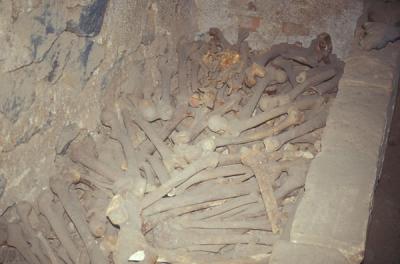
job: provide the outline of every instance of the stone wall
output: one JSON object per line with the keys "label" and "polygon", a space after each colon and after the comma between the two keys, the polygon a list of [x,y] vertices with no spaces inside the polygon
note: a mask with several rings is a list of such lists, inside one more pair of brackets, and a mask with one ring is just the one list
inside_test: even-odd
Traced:
{"label": "stone wall", "polygon": [[56,161],[56,147],[60,145],[67,127],[75,127],[96,133],[99,123],[99,116],[104,98],[123,92],[135,92],[136,87],[157,86],[160,80],[157,64],[157,57],[163,54],[167,48],[176,48],[176,43],[183,37],[190,39],[204,36],[209,27],[220,27],[231,41],[235,40],[239,25],[250,29],[250,44],[255,48],[266,48],[278,42],[308,41],[323,30],[332,35],[336,53],[344,57],[347,52],[356,22],[362,8],[361,0],[320,1],[314,0],[272,0],[264,1],[224,0],[220,1],[204,0],[139,1],[123,0],[2,0],[0,4],[0,44],[2,48],[0,55],[0,196],[0,215],[16,201],[25,199],[34,200],[40,189],[47,185],[48,177],[57,172]]}

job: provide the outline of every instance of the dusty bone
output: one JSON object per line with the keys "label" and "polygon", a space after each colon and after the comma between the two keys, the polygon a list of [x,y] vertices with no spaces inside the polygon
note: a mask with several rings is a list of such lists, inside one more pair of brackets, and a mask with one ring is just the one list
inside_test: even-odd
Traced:
{"label": "dusty bone", "polygon": [[314,96],[309,96],[294,102],[290,104],[289,103],[273,109],[269,111],[260,113],[250,118],[242,120],[235,120],[235,119],[228,121],[227,119],[225,122],[226,124],[225,129],[227,133],[234,136],[239,135],[243,132],[247,130],[258,126],[268,121],[278,117],[285,114],[289,112],[290,109],[306,110],[319,105],[323,103],[323,98]]}
{"label": "dusty bone", "polygon": [[90,156],[87,152],[81,148],[83,147],[74,147],[71,151],[69,156],[72,161],[78,163],[79,163],[100,175],[113,182],[120,177],[123,177],[123,172],[120,170],[116,170],[106,164],[105,164],[94,157]]}
{"label": "dusty bone", "polygon": [[171,175],[171,179],[152,192],[145,196],[142,203],[142,207],[145,208],[151,205],[160,199],[169,192],[173,188],[185,181],[197,173],[207,168],[217,167],[219,154],[215,153],[211,153],[200,159],[191,164],[187,167],[180,173],[175,173]]}
{"label": "dusty bone", "polygon": [[[101,114],[101,120],[103,124],[111,127],[112,131],[112,135],[111,135],[114,139],[118,140],[125,154],[126,159],[128,164],[127,176],[137,183],[137,191],[144,194],[145,183],[140,174],[137,158],[137,154],[133,147],[128,135],[125,125],[120,122],[117,117],[115,113],[112,112],[110,108],[106,106],[103,110]],[[124,123],[128,123],[128,117],[129,115],[125,109],[121,109],[121,113]]]}
{"label": "dusty bone", "polygon": [[146,180],[146,192],[151,189],[158,185],[159,185],[159,183],[156,176],[154,171],[151,165],[147,162],[142,162],[141,164],[141,168],[143,169],[145,176],[144,176]]}
{"label": "dusty bone", "polygon": [[271,97],[272,96],[266,96],[261,98],[259,103],[260,107],[264,112],[272,109],[281,105],[289,103],[296,99],[300,95],[306,90],[323,82],[330,79],[336,75],[336,70],[329,66],[322,66],[317,68],[311,69],[306,73],[307,76],[305,81],[295,86],[292,90],[285,94]]}
{"label": "dusty bone", "polygon": [[282,58],[278,58],[273,61],[273,65],[278,67],[284,70],[291,85],[293,87],[296,85],[297,81],[297,75],[295,71],[294,72],[293,64],[288,60]]}
{"label": "dusty bone", "polygon": [[[167,123],[163,128],[160,134],[161,139],[163,140],[167,139],[170,135],[172,133],[182,120],[189,116],[188,112],[187,114],[188,105],[180,103],[181,104],[178,104],[175,112],[174,115],[171,120],[167,122]],[[145,141],[144,143],[140,145],[140,152],[145,153],[150,155],[153,154],[156,149],[156,148],[152,143],[151,141]]]}
{"label": "dusty bone", "polygon": [[232,111],[238,104],[241,100],[240,96],[234,95],[232,95],[228,101],[221,106],[208,113],[201,116],[195,121],[193,126],[190,128],[188,132],[189,136],[189,142],[195,139],[208,125],[208,121],[211,116],[221,116],[228,112]]}
{"label": "dusty bone", "polygon": [[212,218],[229,211],[236,208],[249,204],[256,202],[257,202],[257,198],[256,200],[257,195],[255,193],[251,193],[251,194],[234,198],[228,200],[223,202],[221,205],[213,207],[208,210],[204,210],[193,217],[193,219],[201,220],[209,218]]}
{"label": "dusty bone", "polygon": [[144,228],[143,227],[144,233],[146,233],[152,230],[154,227],[170,218],[172,218],[196,211],[217,206],[224,202],[223,200],[221,201],[214,201],[197,204],[195,204],[183,207],[172,209],[168,211],[164,211],[164,212],[149,216],[145,219]]}
{"label": "dusty bone", "polygon": [[186,161],[181,157],[173,152],[165,143],[161,137],[156,133],[154,128],[146,121],[141,116],[140,114],[135,111],[131,111],[129,116],[145,133],[150,140],[154,145],[160,154],[167,169],[170,171],[176,167],[182,167],[186,165]]}
{"label": "dusty bone", "polygon": [[170,176],[167,170],[161,160],[153,155],[148,155],[146,158],[146,159],[150,164],[156,174],[158,178],[160,183],[162,184],[169,180],[170,178]]}
{"label": "dusty bone", "polygon": [[256,85],[252,89],[254,94],[250,98],[246,105],[242,108],[238,115],[240,119],[245,119],[250,117],[254,111],[264,91],[267,86],[273,83],[282,83],[286,81],[287,77],[285,72],[281,70],[271,66],[267,66],[265,70],[267,75],[262,79],[258,81]]}
{"label": "dusty bone", "polygon": [[106,258],[101,251],[97,242],[92,235],[88,225],[85,218],[85,214],[84,210],[81,206],[78,198],[72,193],[68,190],[70,183],[64,180],[53,177],[50,180],[50,186],[52,190],[59,198],[64,208],[74,224],[81,238],[84,243],[88,253],[90,259],[92,263],[107,263]]}
{"label": "dusty bone", "polygon": [[45,250],[45,255],[49,258],[51,263],[55,263],[56,264],[61,263],[50,246],[49,243],[43,236],[40,232],[35,231],[32,227],[28,218],[30,213],[32,212],[32,205],[25,201],[17,202],[16,209],[17,213],[22,223],[22,228],[26,237],[32,248],[32,252],[37,256],[41,263],[45,263],[49,261],[43,254],[42,250]]}
{"label": "dusty bone", "polygon": [[322,62],[329,63],[329,56],[332,51],[332,45],[330,36],[326,33],[321,33],[313,40],[308,48],[299,47],[298,45],[294,44],[290,44],[284,43],[273,45],[271,49],[262,54],[258,56],[253,60],[258,64],[264,66],[274,59],[280,56],[297,61],[301,63],[306,64],[312,67],[316,66]]}
{"label": "dusty bone", "polygon": [[186,221],[182,221],[178,222],[184,227],[187,228],[210,229],[247,229],[252,230],[250,229],[270,231],[272,230],[271,225],[266,219],[252,220],[247,219],[245,220],[239,220],[235,221],[227,220],[208,220],[192,221],[194,220]]}
{"label": "dusty bone", "polygon": [[281,148],[283,144],[284,144],[291,140],[304,135],[324,126],[325,126],[326,120],[328,112],[325,106],[324,109],[320,110],[320,112],[310,119],[294,128],[290,130],[284,132],[278,135],[267,138],[263,141],[267,152],[272,152],[277,150]]}
{"label": "dusty bone", "polygon": [[249,194],[255,190],[253,189],[257,186],[255,182],[250,179],[250,180],[240,184],[226,184],[222,185],[218,192],[214,192],[210,193],[210,188],[216,188],[215,183],[211,183],[207,182],[201,184],[192,190],[188,190],[180,195],[161,199],[155,203],[144,210],[144,216],[146,216],[176,208],[213,201],[222,200],[230,198]]}
{"label": "dusty bone", "polygon": [[25,240],[23,235],[23,231],[19,223],[10,223],[8,224],[7,233],[8,233],[7,242],[8,245],[16,248],[19,252],[25,259],[28,263],[39,264],[40,264],[40,262],[36,257],[31,250],[31,248],[27,242]]}
{"label": "dusty bone", "polygon": [[212,169],[206,170],[203,171],[198,173],[180,185],[175,188],[174,193],[177,195],[183,192],[184,191],[192,185],[205,181],[221,177],[225,177],[229,176],[245,174],[249,172],[248,168],[243,166],[240,164],[234,164],[236,165],[221,166]]}
{"label": "dusty bone", "polygon": [[275,233],[279,232],[280,217],[280,213],[278,207],[276,199],[273,192],[272,182],[268,173],[267,158],[265,154],[258,150],[254,149],[244,149],[240,151],[242,154],[241,159],[244,164],[250,167],[253,171],[256,177],[265,206],[268,216],[268,218],[271,224],[272,230]]}
{"label": "dusty bone", "polygon": [[247,143],[263,139],[269,136],[275,135],[288,128],[289,127],[302,123],[304,120],[304,114],[296,109],[292,108],[288,110],[288,114],[286,118],[282,121],[270,128],[261,130],[261,131],[257,130],[251,133],[237,137],[220,137],[215,140],[215,142],[218,147],[223,146],[235,144],[240,144]]}
{"label": "dusty bone", "polygon": [[78,263],[80,257],[80,253],[77,247],[73,241],[67,229],[66,224],[62,216],[63,212],[58,211],[53,204],[52,200],[54,196],[49,189],[47,189],[42,191],[38,198],[38,206],[41,213],[46,217],[55,233],[60,241],[62,245],[65,249],[69,257],[74,263]]}
{"label": "dusty bone", "polygon": [[245,234],[241,234],[238,230],[222,229],[191,229],[193,228],[184,229],[183,226],[174,228],[172,224],[170,228],[168,224],[164,224],[157,227],[154,231],[156,238],[155,244],[159,247],[167,249],[186,248],[196,245],[221,245],[241,243],[245,244],[250,243],[257,243],[259,239],[255,236]]}
{"label": "dusty bone", "polygon": [[132,192],[127,191],[125,192],[114,196],[107,209],[106,215],[114,225],[118,225],[120,229],[113,257],[115,263],[118,264],[126,263],[130,256],[135,253],[142,250],[145,256],[145,263],[155,263],[151,262],[156,256],[154,250],[148,245],[142,232],[142,223],[140,213],[140,200]]}

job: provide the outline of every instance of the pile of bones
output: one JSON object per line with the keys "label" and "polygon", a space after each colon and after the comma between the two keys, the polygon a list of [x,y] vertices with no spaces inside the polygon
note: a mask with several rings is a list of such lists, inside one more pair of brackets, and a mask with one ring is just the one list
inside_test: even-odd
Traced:
{"label": "pile of bones", "polygon": [[16,248],[25,261],[32,264],[47,263],[171,263],[267,263],[274,243],[280,238],[292,216],[305,183],[305,179],[310,162],[321,149],[321,132],[326,120],[328,109],[335,95],[344,64],[333,54],[330,36],[326,33],[319,34],[307,48],[298,43],[274,45],[266,51],[252,51],[246,40],[248,32],[240,28],[236,44],[229,43],[218,28],[211,28],[205,39],[189,42],[180,41],[175,48],[167,47],[156,63],[161,79],[158,85],[141,89],[127,95],[116,89],[109,94],[101,114],[101,124],[98,131],[85,131],[73,125],[66,127],[57,150],[58,174],[50,177],[49,187],[43,190],[35,203],[25,201],[17,202],[13,209],[16,216],[13,221],[0,221],[0,243]]}

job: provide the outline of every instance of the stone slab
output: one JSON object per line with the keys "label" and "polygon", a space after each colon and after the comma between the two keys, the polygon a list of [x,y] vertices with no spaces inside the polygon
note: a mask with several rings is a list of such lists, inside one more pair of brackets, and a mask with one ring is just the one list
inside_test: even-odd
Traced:
{"label": "stone slab", "polygon": [[308,172],[304,196],[296,212],[291,229],[290,236],[291,242],[299,243],[336,249],[344,255],[350,263],[358,263],[362,261],[368,223],[376,180],[379,175],[389,126],[394,106],[393,98],[397,93],[397,81],[399,68],[400,54],[399,44],[394,44],[383,50],[370,53],[360,53],[347,59],[344,75],[339,85],[339,91],[330,111],[322,139],[322,150],[313,161]]}
{"label": "stone slab", "polygon": [[287,241],[281,240],[274,245],[273,252],[270,259],[269,264],[335,264],[347,264],[349,263],[346,259],[338,250],[315,246],[302,244],[298,244]]}

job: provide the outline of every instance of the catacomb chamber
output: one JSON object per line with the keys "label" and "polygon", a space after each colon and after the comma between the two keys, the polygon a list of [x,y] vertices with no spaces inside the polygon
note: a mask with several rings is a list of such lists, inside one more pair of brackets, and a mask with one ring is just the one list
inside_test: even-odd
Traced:
{"label": "catacomb chamber", "polygon": [[[92,1],[46,1],[2,1],[2,41],[7,52],[2,55],[1,148],[1,259],[6,263],[274,263],[361,263],[372,192],[385,144],[386,124],[390,117],[398,64],[398,46],[388,36],[376,43],[374,28],[361,27],[372,16],[365,16],[364,3],[360,1],[312,2],[278,1]],[[356,228],[350,224],[355,220],[361,221]]]}

